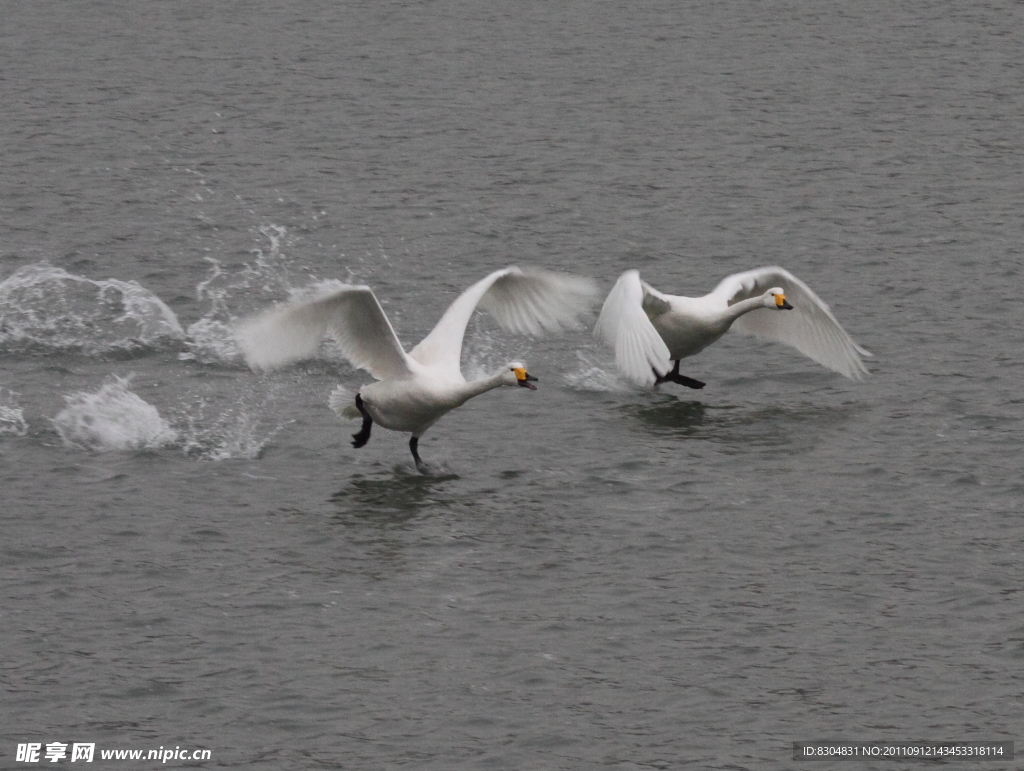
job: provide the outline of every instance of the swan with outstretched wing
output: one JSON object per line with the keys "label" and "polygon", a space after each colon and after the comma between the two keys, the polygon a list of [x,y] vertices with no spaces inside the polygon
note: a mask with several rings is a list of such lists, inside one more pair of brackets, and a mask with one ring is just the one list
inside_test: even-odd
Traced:
{"label": "swan with outstretched wing", "polygon": [[607,297],[593,331],[615,350],[617,367],[630,379],[642,386],[673,382],[692,388],[704,388],[704,383],[679,373],[680,360],[697,354],[731,329],[768,341],[786,343],[824,366],[848,378],[861,379],[868,371],[862,359],[872,355],[854,342],[826,305],[806,284],[781,267],[763,267],[725,277],[712,292],[699,298],[663,294],[642,280],[637,270],[624,271]]}
{"label": "swan with outstretched wing", "polygon": [[469,287],[450,305],[432,331],[410,351],[406,353],[371,288],[363,285],[335,284],[328,292],[278,307],[239,324],[235,337],[248,364],[255,369],[272,369],[314,355],[326,335],[332,337],[352,366],[366,370],[377,381],[361,387],[354,397],[340,385],[331,395],[329,404],[342,418],[363,418],[361,430],[353,435],[353,446],[362,447],[369,441],[372,425],[412,434],[409,445],[418,470],[427,474],[427,469],[418,452],[418,441],[425,431],[446,413],[478,395],[501,386],[518,386],[535,390],[535,380],[520,361],[511,361],[493,376],[467,381],[461,372],[460,363],[464,333],[471,316],[478,307],[490,312],[504,328],[517,333],[533,335],[574,327],[596,298],[596,286],[589,279],[537,270],[524,271],[514,266],[496,271]]}

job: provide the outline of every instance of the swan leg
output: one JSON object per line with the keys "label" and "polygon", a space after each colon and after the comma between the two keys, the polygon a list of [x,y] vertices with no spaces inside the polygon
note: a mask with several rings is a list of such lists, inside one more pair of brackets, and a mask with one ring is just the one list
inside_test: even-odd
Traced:
{"label": "swan leg", "polygon": [[353,446],[359,448],[363,446],[369,441],[373,422],[371,417],[365,408],[362,401],[361,396],[357,393],[355,397],[355,403],[356,407],[363,417],[363,423],[360,431],[352,435],[353,439]]}
{"label": "swan leg", "polygon": [[656,378],[654,386],[659,385],[664,382],[672,382],[694,389],[699,389],[704,388],[706,384],[700,380],[693,379],[679,373],[680,361],[675,359],[673,369],[664,376],[659,374],[656,370],[652,368]]}
{"label": "swan leg", "polygon": [[423,462],[418,452],[418,437],[412,436],[409,443],[409,446],[415,461],[417,469],[421,474],[427,475],[429,472],[427,465]]}

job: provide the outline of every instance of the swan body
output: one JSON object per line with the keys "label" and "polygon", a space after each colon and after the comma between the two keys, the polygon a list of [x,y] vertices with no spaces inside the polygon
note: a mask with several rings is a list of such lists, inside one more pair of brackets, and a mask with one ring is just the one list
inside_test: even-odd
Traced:
{"label": "swan body", "polygon": [[624,271],[605,300],[594,333],[614,348],[617,366],[629,379],[644,386],[669,381],[697,389],[705,384],[679,374],[679,360],[695,355],[722,337],[730,329],[766,340],[788,344],[829,369],[850,378],[859,379],[868,371],[861,358],[872,355],[852,340],[823,301],[806,284],[781,267],[763,267],[725,277],[712,292],[699,298],[663,294],[641,280],[637,270]]}
{"label": "swan body", "polygon": [[464,379],[417,378],[405,380],[379,381],[365,385],[359,391],[363,404],[375,422],[384,428],[421,435],[441,417],[446,413],[462,405],[471,398],[501,386],[514,386],[522,384],[526,387],[534,389],[527,374],[521,382],[515,373],[517,369],[526,372],[526,366],[519,362],[511,362],[494,375],[469,382]]}
{"label": "swan body", "polygon": [[236,330],[236,339],[247,362],[253,369],[271,369],[314,355],[325,336],[331,336],[352,365],[367,371],[377,381],[361,387],[354,397],[340,385],[331,395],[328,405],[343,418],[363,418],[363,427],[353,437],[356,448],[367,444],[374,421],[386,429],[411,433],[410,448],[420,473],[428,473],[417,451],[419,437],[445,414],[484,392],[503,386],[518,386],[535,390],[534,379],[521,362],[513,361],[491,376],[467,382],[460,368],[462,343],[467,324],[478,306],[490,311],[504,328],[518,333],[535,335],[576,325],[578,316],[589,309],[597,290],[591,280],[542,271],[524,271],[514,266],[493,272],[468,288],[450,305],[432,331],[407,354],[369,286],[330,282],[314,295],[295,301],[243,322]]}

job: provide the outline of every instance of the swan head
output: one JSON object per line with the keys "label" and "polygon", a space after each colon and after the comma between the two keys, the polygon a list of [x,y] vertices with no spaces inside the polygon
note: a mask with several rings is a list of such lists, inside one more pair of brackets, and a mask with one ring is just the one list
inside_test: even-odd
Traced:
{"label": "swan head", "polygon": [[781,310],[790,310],[794,307],[787,301],[783,288],[776,287],[769,290],[765,296],[766,305]]}
{"label": "swan head", "polygon": [[510,362],[502,373],[501,378],[502,385],[518,386],[527,388],[531,390],[537,390],[533,383],[538,379],[530,375],[522,362]]}

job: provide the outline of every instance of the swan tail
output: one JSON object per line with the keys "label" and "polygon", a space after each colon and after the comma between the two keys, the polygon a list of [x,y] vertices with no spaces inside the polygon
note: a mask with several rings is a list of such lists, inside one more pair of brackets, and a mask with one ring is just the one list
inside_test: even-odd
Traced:
{"label": "swan tail", "polygon": [[339,385],[331,393],[328,400],[328,404],[331,409],[343,419],[348,420],[359,419],[361,415],[354,402],[355,394],[347,389],[343,386]]}

